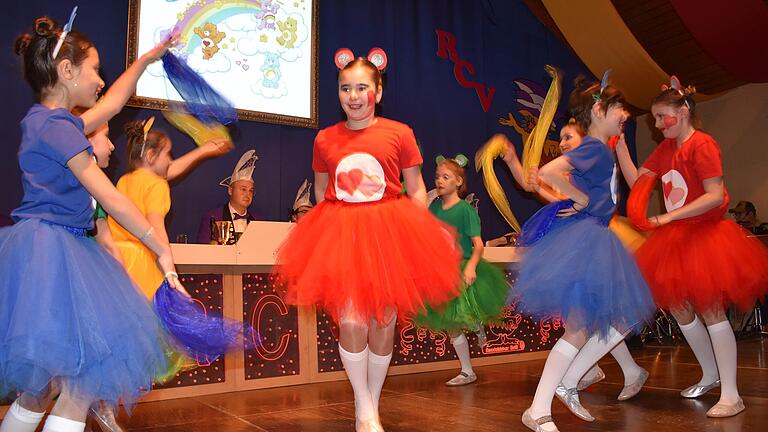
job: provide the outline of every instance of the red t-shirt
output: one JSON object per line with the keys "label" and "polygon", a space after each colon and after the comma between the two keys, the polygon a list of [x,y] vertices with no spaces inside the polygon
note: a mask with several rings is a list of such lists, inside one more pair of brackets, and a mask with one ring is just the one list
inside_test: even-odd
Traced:
{"label": "red t-shirt", "polygon": [[[693,135],[678,148],[674,139],[667,139],[663,140],[642,166],[661,177],[665,205],[668,212],[691,202],[704,194],[703,181],[711,178],[723,176],[720,148],[716,141],[710,136],[700,131],[695,131]],[[727,193],[724,189],[724,200],[721,205],[689,220],[699,220],[717,218],[721,217],[727,209],[729,199]]]}
{"label": "red t-shirt", "polygon": [[313,171],[329,174],[329,182],[324,195],[325,200],[338,200],[355,203],[364,202],[373,202],[398,196],[402,190],[400,174],[403,169],[421,164],[422,160],[413,132],[407,125],[378,116],[376,123],[362,130],[350,130],[341,122],[320,131],[315,140],[313,154]]}

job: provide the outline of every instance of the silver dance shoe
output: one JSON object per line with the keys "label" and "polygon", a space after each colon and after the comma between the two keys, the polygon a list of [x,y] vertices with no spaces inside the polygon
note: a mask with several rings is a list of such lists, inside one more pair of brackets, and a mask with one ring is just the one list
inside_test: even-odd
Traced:
{"label": "silver dance shoe", "polygon": [[554,425],[553,419],[551,415],[541,417],[537,419],[533,419],[529,408],[522,414],[522,423],[529,429],[535,432],[559,432],[559,429],[555,428],[554,430],[545,430],[540,426],[546,423],[552,422]]}
{"label": "silver dance shoe", "polygon": [[606,377],[605,373],[599,366],[595,365],[594,368],[596,368],[596,374],[591,377],[590,379],[586,379],[582,378],[579,382],[577,388],[579,391],[584,390],[590,386],[605,379]]}
{"label": "silver dance shoe", "polygon": [[103,432],[126,432],[117,422],[115,418],[115,414],[112,408],[103,404],[99,404],[98,407],[91,407],[89,413],[96,421],[96,422]]}
{"label": "silver dance shoe", "polygon": [[720,387],[720,380],[716,380],[716,381],[710,384],[706,385],[702,385],[696,384],[685,389],[680,393],[682,397],[687,398],[697,398],[703,395],[709,391],[715,388]]}
{"label": "silver dance shoe", "polygon": [[556,396],[561,400],[572,413],[583,420],[590,422],[594,421],[595,419],[581,404],[579,398],[578,391],[576,388],[566,389],[562,383],[555,388]]}
{"label": "silver dance shoe", "polygon": [[649,376],[649,372],[643,369],[636,381],[629,385],[624,386],[620,394],[617,399],[620,401],[624,401],[629,399],[633,397],[638,394],[647,380]]}

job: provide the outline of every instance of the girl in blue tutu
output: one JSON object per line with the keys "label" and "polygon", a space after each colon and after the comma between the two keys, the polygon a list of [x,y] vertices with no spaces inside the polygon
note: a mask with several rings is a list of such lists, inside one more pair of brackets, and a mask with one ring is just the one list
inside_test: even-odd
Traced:
{"label": "girl in blue tutu", "polygon": [[[507,141],[506,150],[503,154],[503,159],[510,169],[515,179],[525,190],[536,193],[548,202],[557,202],[568,198],[551,189],[544,183],[539,183],[538,169],[533,169],[526,175],[515,151],[513,144]],[[647,371],[641,367],[635,362],[624,340],[611,350],[611,354],[615,359],[621,368],[624,376],[624,386],[618,397],[620,401],[628,400],[636,395],[641,389],[649,375]],[[644,240],[643,236],[631,228],[624,218],[615,213],[608,226],[619,238],[630,253],[634,252]],[[566,154],[580,145],[586,134],[578,123],[573,118],[561,128],[559,146],[562,154]],[[579,391],[583,390],[595,383],[605,379],[605,374],[599,366],[595,365],[582,377],[571,375],[571,370],[563,379],[563,385],[567,388],[577,387]],[[609,143],[619,141],[619,137],[612,137]],[[577,415],[583,414],[587,411],[579,408]],[[528,231],[530,224],[524,226],[524,231]],[[558,392],[558,396],[563,398],[564,393]]]}
{"label": "girl in blue tutu", "polygon": [[540,179],[569,199],[546,207],[531,219],[543,221],[536,226],[537,233],[523,232],[530,244],[520,264],[520,274],[515,287],[524,309],[538,318],[557,314],[566,320],[566,332],[549,354],[531,407],[524,412],[522,419],[524,425],[535,431],[557,431],[551,415],[551,401],[557,391],[571,410],[585,420],[595,420],[579,405],[577,389],[564,387],[560,382],[566,374],[579,378],[617,344],[638,324],[656,310],[648,288],[633,259],[608,225],[616,206],[616,171],[614,158],[606,144],[610,136],[619,135],[626,117],[623,93],[613,85],[590,84],[580,79],[570,97],[569,107],[578,124],[588,133],[579,146],[544,166],[539,172]]}
{"label": "girl in blue tutu", "polygon": [[[23,203],[11,214],[17,224],[0,231],[0,394],[25,392],[29,399],[40,399],[48,392],[59,392],[59,397],[42,430],[52,432],[83,432],[87,410],[94,401],[131,403],[143,392],[150,390],[152,378],[167,368],[161,329],[150,305],[136,289],[118,262],[85,234],[93,225],[94,198],[158,254],[158,264],[172,287],[181,290],[168,241],[153,234],[150,224],[124,196],[119,194],[91,157],[93,150],[85,135],[120,111],[145,67],[162,56],[171,42],[165,42],[140,58],[117,80],[98,106],[93,107],[104,84],[99,75],[98,51],[83,34],[70,30],[72,21],[62,30],[48,16],[36,19],[32,33],[18,37],[15,51],[23,57],[24,75],[38,101],[22,121],[22,141],[18,152],[24,192]],[[44,414],[20,398],[9,408],[0,431],[34,431]],[[92,107],[79,118],[70,113],[75,106]]]}
{"label": "girl in blue tutu", "polygon": [[455,228],[462,254],[462,290],[459,296],[437,309],[427,306],[425,313],[416,316],[415,321],[420,325],[436,331],[447,331],[461,365],[461,371],[457,376],[446,382],[447,386],[459,386],[469,384],[477,380],[471,362],[469,346],[464,330],[482,328],[483,323],[498,321],[506,302],[509,290],[509,286],[502,271],[481,258],[484,248],[480,233],[480,219],[475,209],[463,199],[467,190],[465,169],[454,159],[444,159],[438,163],[435,178],[436,190],[440,199],[435,200],[429,207],[430,212],[442,221]]}

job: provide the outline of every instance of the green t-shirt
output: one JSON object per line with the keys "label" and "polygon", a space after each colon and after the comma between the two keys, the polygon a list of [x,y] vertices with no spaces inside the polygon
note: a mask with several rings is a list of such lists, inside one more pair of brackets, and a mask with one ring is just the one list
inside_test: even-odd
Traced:
{"label": "green t-shirt", "polygon": [[474,208],[464,200],[460,200],[458,203],[447,209],[443,209],[442,204],[442,200],[437,199],[429,207],[430,212],[442,221],[455,227],[459,236],[459,243],[463,252],[464,258],[467,259],[471,256],[473,248],[471,237],[476,237],[481,235],[481,226],[479,216]]}
{"label": "green t-shirt", "polygon": [[[97,202],[93,218],[95,222],[100,219],[106,220],[108,217],[108,215],[101,205],[101,204]],[[95,224],[91,230],[89,230],[87,234],[88,238],[95,240],[97,233],[97,228]]]}
{"label": "green t-shirt", "polygon": [[94,216],[94,220],[103,219],[107,219],[108,215],[101,205],[100,203],[97,203],[95,210]]}

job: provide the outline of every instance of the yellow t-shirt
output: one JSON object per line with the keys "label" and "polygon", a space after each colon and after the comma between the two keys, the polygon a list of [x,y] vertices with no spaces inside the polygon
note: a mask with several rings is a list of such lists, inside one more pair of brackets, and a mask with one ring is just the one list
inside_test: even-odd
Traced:
{"label": "yellow t-shirt", "polygon": [[[156,263],[157,256],[134,236],[127,231],[110,216],[109,225],[113,238],[122,255],[128,273],[141,290],[151,299],[162,282],[164,278]],[[128,197],[144,216],[151,214],[159,214],[164,218],[170,210],[171,200],[168,182],[163,178],[146,169],[141,168],[122,176],[117,184],[117,190]]]}

